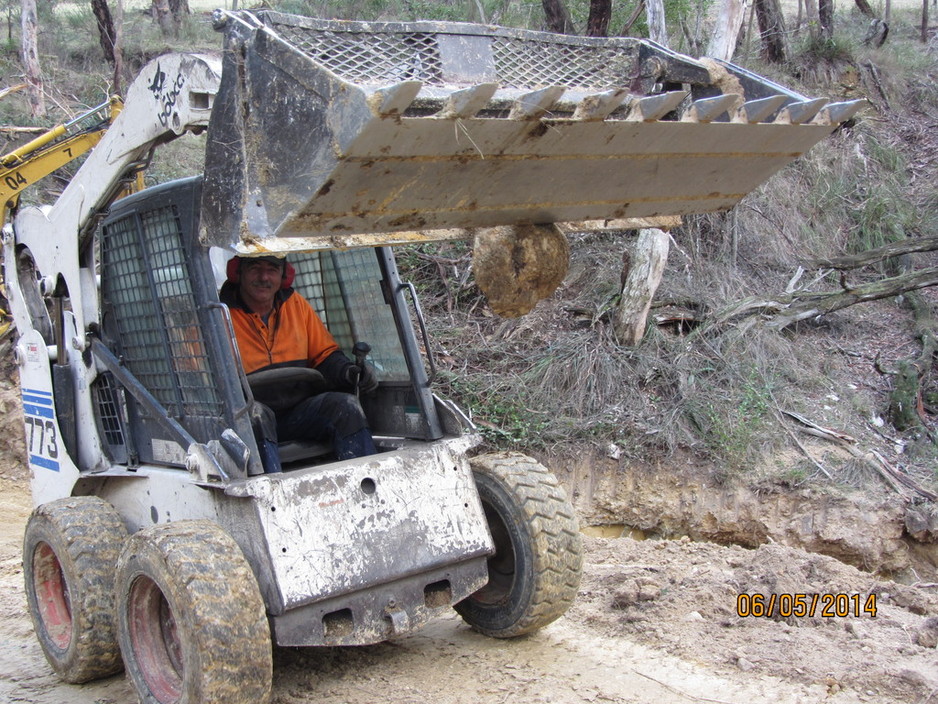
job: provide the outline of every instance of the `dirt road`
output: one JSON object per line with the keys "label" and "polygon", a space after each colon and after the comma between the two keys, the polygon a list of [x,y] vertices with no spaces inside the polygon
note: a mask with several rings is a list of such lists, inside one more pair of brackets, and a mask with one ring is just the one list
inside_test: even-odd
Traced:
{"label": "dirt road", "polygon": [[[567,616],[534,636],[512,641],[492,640],[470,631],[455,615],[440,619],[417,635],[376,646],[339,649],[276,649],[273,701],[278,704],[369,704],[375,702],[406,704],[656,702],[790,703],[911,702],[938,701],[938,602],[935,589],[884,582],[828,558],[770,544],[754,551],[703,543],[588,538],[586,573],[578,602]],[[119,704],[136,700],[123,676],[81,686],[62,685],[52,674],[33,635],[23,594],[20,540],[30,504],[24,472],[6,467],[0,480],[0,702]],[[737,592],[776,592],[811,591],[876,594],[877,616],[777,620],[737,617]]]}

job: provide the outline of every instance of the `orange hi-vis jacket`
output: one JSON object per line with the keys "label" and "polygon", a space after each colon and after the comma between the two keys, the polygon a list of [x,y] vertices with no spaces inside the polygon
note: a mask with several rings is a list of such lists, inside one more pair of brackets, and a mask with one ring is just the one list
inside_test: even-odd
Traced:
{"label": "orange hi-vis jacket", "polygon": [[270,367],[287,366],[301,366],[316,367],[340,348],[307,300],[288,288],[279,295],[266,323],[261,316],[240,305],[229,303],[233,325],[244,371],[248,374]]}

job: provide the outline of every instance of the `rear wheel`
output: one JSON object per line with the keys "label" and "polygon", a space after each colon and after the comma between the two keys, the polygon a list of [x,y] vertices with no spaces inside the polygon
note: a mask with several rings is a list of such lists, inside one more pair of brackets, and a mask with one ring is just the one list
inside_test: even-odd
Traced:
{"label": "rear wheel", "polygon": [[264,605],[254,576],[238,545],[216,523],[200,520],[154,526],[131,536],[119,559],[117,575],[117,615],[119,643],[129,678],[144,704],[262,704],[269,701],[272,676],[271,640]]}
{"label": "rear wheel", "polygon": [[505,638],[526,634],[545,626],[563,614],[573,602],[579,585],[582,565],[582,543],[573,509],[553,474],[537,461],[517,453],[498,453],[471,459],[474,476],[496,550],[488,560],[489,578],[487,585],[454,607],[467,623],[486,635]]}
{"label": "rear wheel", "polygon": [[97,497],[71,497],[50,502],[35,509],[27,524],[24,540],[24,575],[28,607],[39,642],[48,661],[62,679],[70,683],[80,683],[117,673],[122,666],[113,617],[114,578],[117,560],[127,533],[121,518],[109,504]]}

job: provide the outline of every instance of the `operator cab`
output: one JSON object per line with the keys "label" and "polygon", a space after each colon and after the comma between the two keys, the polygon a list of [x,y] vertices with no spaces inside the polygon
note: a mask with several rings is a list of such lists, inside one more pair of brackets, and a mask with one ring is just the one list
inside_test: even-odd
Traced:
{"label": "operator cab", "polygon": [[[251,391],[238,359],[228,312],[218,299],[219,281],[224,279],[224,263],[233,253],[203,248],[198,241],[201,177],[170,182],[117,201],[99,227],[101,287],[101,342],[119,361],[94,382],[101,435],[115,464],[183,464],[188,441],[207,443],[231,429],[250,451],[243,467],[246,475],[262,473],[250,423]],[[414,289],[401,281],[390,248],[288,252],[296,273],[293,287],[310,302],[350,360],[355,342],[364,341],[372,346],[368,359],[380,383],[374,396],[360,398],[379,451],[402,447],[410,441],[427,441],[461,433],[463,423],[452,408],[433,398],[405,293]],[[280,460],[290,469],[329,459],[318,443],[282,443]],[[415,311],[422,329],[422,319],[414,296]],[[245,454],[233,447],[228,452],[236,457]]]}

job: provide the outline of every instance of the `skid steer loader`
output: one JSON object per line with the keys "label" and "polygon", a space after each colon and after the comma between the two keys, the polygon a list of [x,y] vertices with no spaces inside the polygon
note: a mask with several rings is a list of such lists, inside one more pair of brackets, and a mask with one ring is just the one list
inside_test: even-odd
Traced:
{"label": "skid steer loader", "polygon": [[[432,349],[413,287],[400,279],[391,245],[470,236],[469,228],[672,215],[726,208],[829,133],[859,107],[805,98],[731,64],[702,63],[643,40],[581,38],[463,24],[322,22],[278,13],[216,12],[215,21],[225,40],[223,58],[170,53],[149,63],[128,90],[123,110],[54,205],[21,209],[2,237],[5,280],[19,336],[16,346],[35,508],[24,539],[24,570],[30,614],[47,660],[64,680],[79,683],[124,669],[144,702],[266,702],[271,689],[271,645],[365,645],[408,633],[451,606],[483,634],[509,638],[539,629],[565,613],[578,589],[582,553],[574,511],[554,476],[536,461],[515,453],[475,454],[479,439],[467,415],[432,392]],[[227,308],[218,299],[219,265],[230,255],[288,251],[296,283],[347,353],[366,340],[380,385],[374,398],[361,398],[379,454],[336,462],[329,447],[295,441],[278,447],[284,472],[266,473],[250,424],[254,391],[241,369]],[[187,132],[208,131],[204,176],[164,184],[117,200],[160,145]]]}

